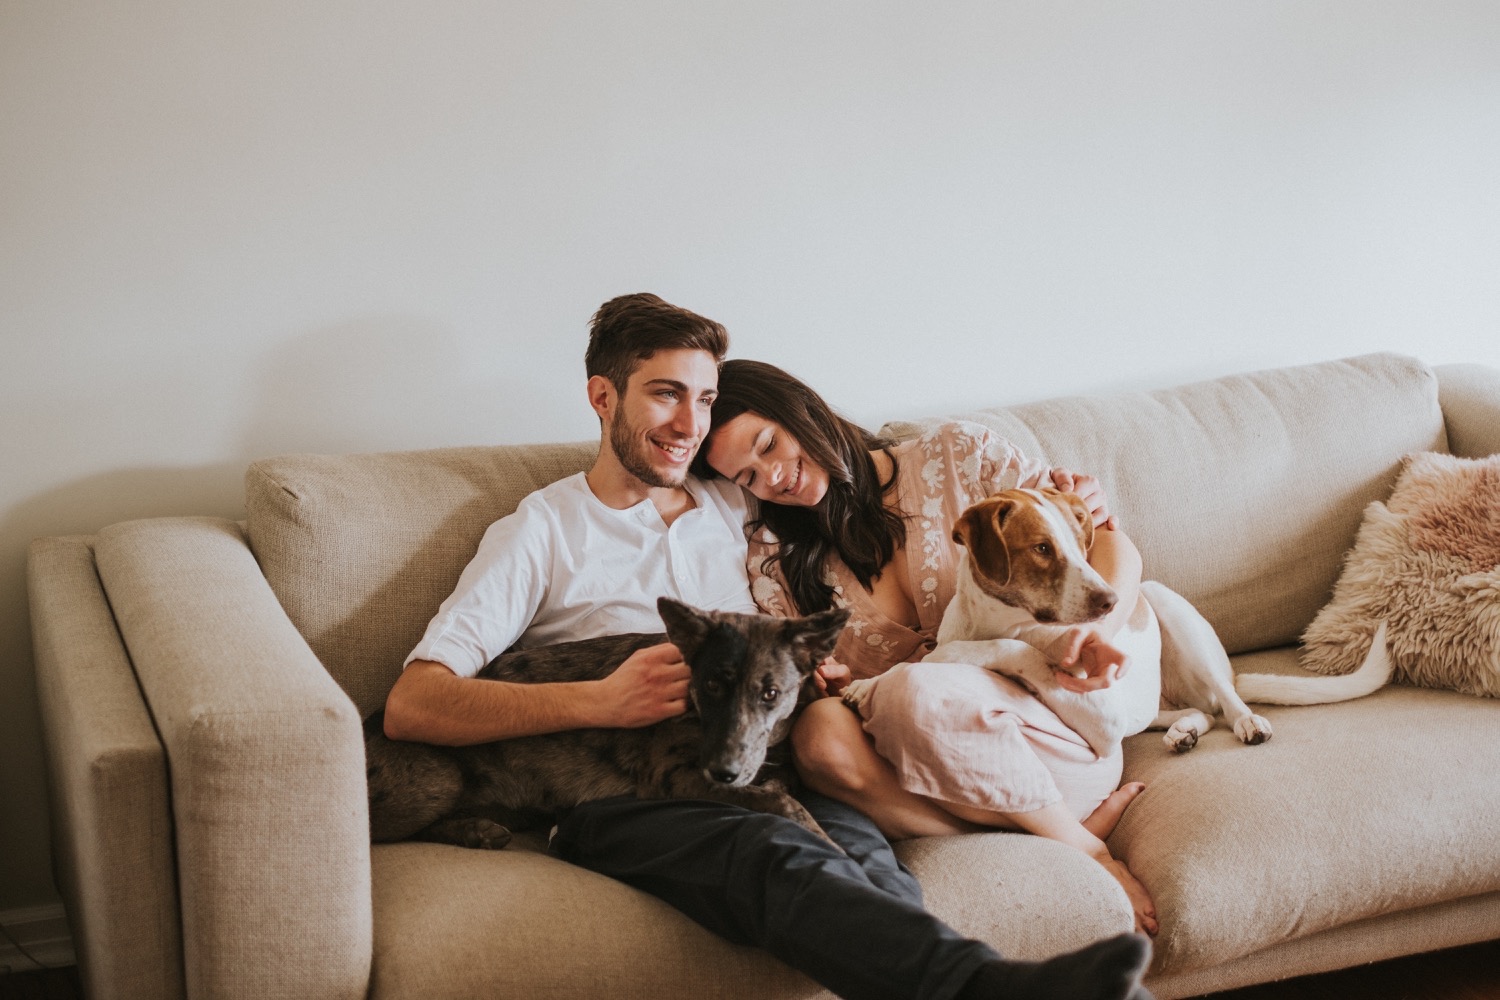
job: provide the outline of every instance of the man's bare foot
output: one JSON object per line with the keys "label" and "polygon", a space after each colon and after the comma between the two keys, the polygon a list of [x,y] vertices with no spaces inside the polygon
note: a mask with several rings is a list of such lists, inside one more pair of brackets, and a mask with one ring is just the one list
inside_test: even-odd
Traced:
{"label": "man's bare foot", "polygon": [[1120,820],[1125,810],[1146,787],[1143,782],[1129,782],[1110,794],[1082,823],[1084,827],[1101,840],[1107,839]]}
{"label": "man's bare foot", "polygon": [[1124,863],[1111,857],[1095,858],[1120,884],[1126,893],[1135,915],[1136,930],[1154,937],[1159,929],[1154,903],[1145,887],[1129,870]]}

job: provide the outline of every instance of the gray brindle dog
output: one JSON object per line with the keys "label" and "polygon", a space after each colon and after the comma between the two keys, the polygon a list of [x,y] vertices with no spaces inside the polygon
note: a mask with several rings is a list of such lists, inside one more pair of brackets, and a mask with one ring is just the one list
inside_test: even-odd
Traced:
{"label": "gray brindle dog", "polygon": [[515,830],[551,824],[556,812],[593,799],[630,794],[643,798],[702,798],[787,817],[820,834],[824,832],[777,778],[761,778],[769,749],[788,736],[796,708],[816,690],[811,678],[817,666],[832,650],[849,612],[837,608],[799,619],[698,610],[664,597],[657,602],[666,634],[623,634],[504,653],[479,671],[478,678],[523,682],[580,681],[604,678],[638,649],[665,641],[675,643],[691,670],[689,711],[681,716],[639,729],[586,729],[523,737],[465,747],[446,747],[390,740],[383,734],[383,711],[365,721],[365,735],[372,841],[385,842],[411,838],[485,849],[503,848]]}

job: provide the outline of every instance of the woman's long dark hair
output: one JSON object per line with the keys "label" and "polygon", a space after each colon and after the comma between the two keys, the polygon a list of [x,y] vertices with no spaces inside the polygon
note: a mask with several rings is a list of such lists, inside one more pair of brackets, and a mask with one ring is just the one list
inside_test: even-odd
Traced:
{"label": "woman's long dark hair", "polygon": [[[779,424],[796,440],[808,458],[829,473],[829,489],[820,503],[810,508],[761,502],[751,529],[768,528],[779,539],[779,552],[769,561],[779,561],[799,612],[806,615],[831,606],[833,590],[823,579],[823,565],[830,552],[836,552],[867,590],[906,539],[904,518],[886,507],[883,493],[896,480],[895,456],[890,479],[881,483],[870,451],[888,449],[892,443],[837,415],[817,393],[790,374],[768,363],[736,358],[722,364],[709,434],[747,410]],[[694,472],[709,479],[717,474],[707,464],[704,447],[695,458]]]}

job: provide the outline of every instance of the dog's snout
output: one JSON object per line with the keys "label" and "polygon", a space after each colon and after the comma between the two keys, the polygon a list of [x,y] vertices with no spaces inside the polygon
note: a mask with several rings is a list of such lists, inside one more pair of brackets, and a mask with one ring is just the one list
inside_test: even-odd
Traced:
{"label": "dog's snout", "polygon": [[729,785],[733,784],[739,777],[739,772],[728,768],[711,768],[708,775],[715,781],[722,784]]}
{"label": "dog's snout", "polygon": [[1091,596],[1090,609],[1095,616],[1101,617],[1110,613],[1116,607],[1117,597],[1112,591],[1100,591]]}

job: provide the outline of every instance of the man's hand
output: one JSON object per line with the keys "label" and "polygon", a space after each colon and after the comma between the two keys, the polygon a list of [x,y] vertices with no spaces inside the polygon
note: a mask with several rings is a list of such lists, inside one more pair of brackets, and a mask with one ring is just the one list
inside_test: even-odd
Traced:
{"label": "man's hand", "polygon": [[1124,676],[1128,668],[1127,657],[1122,651],[1103,640],[1091,629],[1079,627],[1071,629],[1052,644],[1044,653],[1050,662],[1055,663],[1054,676],[1060,686],[1076,693],[1087,693],[1109,687]]}
{"label": "man's hand", "polygon": [[1108,499],[1104,488],[1095,476],[1084,474],[1076,474],[1064,468],[1053,468],[1050,474],[1053,485],[1056,489],[1079,496],[1090,511],[1096,528],[1116,529],[1118,525],[1115,516],[1108,510]]}
{"label": "man's hand", "polygon": [[687,708],[688,687],[691,674],[677,647],[669,642],[643,648],[630,655],[613,673],[599,682],[610,714],[609,728],[639,728],[683,714]]}
{"label": "man's hand", "polygon": [[814,679],[820,693],[829,696],[838,696],[852,679],[852,673],[849,667],[828,657],[819,665],[814,674]]}

